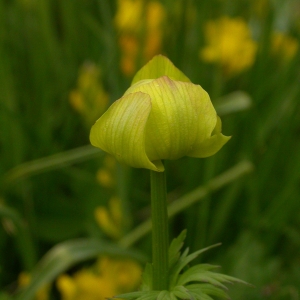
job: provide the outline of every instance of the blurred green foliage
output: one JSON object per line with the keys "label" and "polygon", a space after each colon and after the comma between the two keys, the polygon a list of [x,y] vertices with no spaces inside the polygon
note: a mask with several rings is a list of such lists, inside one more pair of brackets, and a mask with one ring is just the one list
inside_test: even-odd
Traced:
{"label": "blurred green foliage", "polygon": [[[54,247],[64,247],[65,240],[96,239],[104,245],[94,249],[95,253],[111,253],[139,258],[141,253],[150,256],[150,235],[137,235],[125,246],[134,246],[139,252],[130,252],[119,247],[140,223],[149,218],[149,175],[146,170],[134,169],[108,162],[105,154],[89,145],[89,128],[104,110],[107,99],[111,102],[119,98],[128,87],[135,71],[154,55],[160,53],[165,55],[195,83],[200,84],[210,95],[222,119],[224,134],[233,136],[230,142],[214,156],[206,159],[185,158],[175,161],[166,162],[169,194],[170,201],[180,198],[229,169],[242,160],[249,160],[256,166],[252,173],[242,178],[236,178],[228,185],[211,193],[209,184],[201,202],[192,204],[171,219],[171,236],[175,237],[183,228],[188,228],[187,245],[194,251],[217,242],[223,242],[222,246],[201,259],[222,265],[223,272],[255,284],[255,288],[234,286],[231,290],[232,299],[299,299],[300,273],[300,183],[300,62],[299,47],[300,39],[300,0],[233,0],[194,1],[190,0],[117,0],[0,0],[0,218],[2,222],[0,229],[0,299],[11,299],[17,290],[19,274],[23,271],[31,272],[44,254]],[[78,259],[47,278],[50,283],[59,272],[66,272],[91,258],[91,254],[85,254],[79,249]],[[113,196],[120,200],[121,218],[112,206],[103,213],[103,208],[108,207]],[[110,218],[117,215],[120,223],[114,231],[119,230],[118,234],[111,235],[112,227]],[[100,207],[102,215],[95,218],[95,210]],[[50,297],[60,298],[55,288]],[[217,26],[222,18],[229,21]],[[232,68],[238,63],[246,67]],[[246,56],[250,60],[242,64]]]}

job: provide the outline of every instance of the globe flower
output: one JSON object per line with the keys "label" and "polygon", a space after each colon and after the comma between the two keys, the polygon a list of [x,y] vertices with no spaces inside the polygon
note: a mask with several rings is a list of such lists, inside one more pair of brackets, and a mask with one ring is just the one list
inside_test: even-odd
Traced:
{"label": "globe flower", "polygon": [[96,122],[91,129],[90,138],[91,144],[115,156],[118,161],[137,168],[145,168],[160,172],[165,171],[161,160],[168,159],[173,160],[186,156],[203,158],[214,154],[231,138],[224,136],[221,132],[221,121],[214,108],[206,91],[199,85],[194,84],[164,56],[159,55],[155,57],[138,72],[134,78],[131,86],[120,99],[114,102],[109,108]]}

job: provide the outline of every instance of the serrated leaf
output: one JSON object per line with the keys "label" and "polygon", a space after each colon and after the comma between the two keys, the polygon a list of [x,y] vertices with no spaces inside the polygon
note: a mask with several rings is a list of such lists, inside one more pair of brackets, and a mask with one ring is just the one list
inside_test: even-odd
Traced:
{"label": "serrated leaf", "polygon": [[172,291],[173,294],[177,297],[181,299],[189,299],[191,298],[189,293],[187,289],[183,286],[176,286]]}
{"label": "serrated leaf", "polygon": [[187,255],[186,251],[182,254],[178,261],[170,271],[170,286],[171,288],[176,286],[177,284],[177,279],[180,273],[186,265],[187,265],[193,260],[201,254],[211,249],[220,245],[221,244],[216,244],[199,250],[187,256],[185,255]]}
{"label": "serrated leaf", "polygon": [[186,287],[190,292],[194,293],[205,294],[215,296],[226,299],[230,299],[229,298],[227,294],[224,290],[210,284],[190,284],[192,285],[187,285]]}
{"label": "serrated leaf", "polygon": [[174,65],[168,58],[162,55],[157,55],[138,71],[134,77],[132,83],[132,85],[141,80],[154,79],[156,79],[163,76],[167,76],[173,80],[176,80],[184,82],[190,82],[189,78],[185,75],[176,67]]}
{"label": "serrated leaf", "polygon": [[183,274],[179,275],[177,283],[179,285],[185,285],[191,282],[207,282],[224,289],[227,289],[225,285],[222,284],[222,282],[226,282],[229,283],[230,281],[225,279],[222,275],[223,274],[216,273],[209,271],[205,270],[201,265],[197,265],[184,272]]}
{"label": "serrated leaf", "polygon": [[135,300],[156,300],[160,292],[161,291],[145,291],[145,294]]}
{"label": "serrated leaf", "polygon": [[144,295],[149,292],[141,291],[135,291],[137,292],[133,292],[124,294],[122,294],[112,297],[118,299],[120,298],[125,299],[136,299]]}
{"label": "serrated leaf", "polygon": [[237,278],[224,274],[222,274],[222,277],[227,280],[234,283],[239,283],[244,284],[250,286],[254,287],[253,286],[253,285],[247,282]]}
{"label": "serrated leaf", "polygon": [[112,299],[122,299],[139,300],[156,300],[160,292],[161,291],[137,291],[139,292],[134,292],[123,294],[118,295],[113,297]]}
{"label": "serrated leaf", "polygon": [[171,300],[170,293],[169,291],[165,290],[164,290],[160,292],[157,298],[157,300]]}
{"label": "serrated leaf", "polygon": [[185,230],[183,230],[177,238],[174,238],[170,245],[169,250],[169,269],[171,269],[176,262],[177,262],[179,258],[181,253],[180,250],[182,249],[186,235],[187,231]]}
{"label": "serrated leaf", "polygon": [[177,300],[177,297],[172,293],[174,292],[170,292],[170,296],[171,300]]}
{"label": "serrated leaf", "polygon": [[213,298],[212,298],[208,295],[203,293],[201,294],[194,292],[191,291],[190,294],[192,295],[193,299],[200,300],[213,300]]}

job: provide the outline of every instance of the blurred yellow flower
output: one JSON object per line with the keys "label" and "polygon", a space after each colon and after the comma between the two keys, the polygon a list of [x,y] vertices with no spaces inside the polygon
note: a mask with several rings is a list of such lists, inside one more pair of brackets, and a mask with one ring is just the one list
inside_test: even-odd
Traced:
{"label": "blurred yellow flower", "polygon": [[113,238],[117,239],[121,237],[123,232],[122,228],[123,222],[123,217],[121,203],[120,199],[116,197],[112,197],[109,201],[108,206],[108,208],[101,206],[97,207],[95,211],[95,217],[96,221],[102,230],[109,236]]}
{"label": "blurred yellow flower", "polygon": [[69,99],[70,103],[75,110],[80,113],[85,123],[88,127],[92,125],[99,116],[103,113],[107,106],[108,102],[108,95],[105,91],[103,86],[101,82],[101,76],[99,68],[95,64],[89,63],[85,63],[79,71],[79,74],[77,82],[77,88],[71,91],[69,95]]}
{"label": "blurred yellow flower", "polygon": [[136,0],[119,0],[118,3],[117,12],[114,19],[116,28],[119,33],[119,43],[121,50],[121,54],[120,67],[124,75],[131,76],[136,72],[138,59],[142,59],[142,63],[147,61],[160,52],[162,43],[163,35],[162,25],[165,19],[165,10],[162,4],[158,1]]}
{"label": "blurred yellow flower", "polygon": [[253,64],[257,50],[257,43],[252,39],[250,30],[246,22],[241,18],[235,18],[223,17],[214,21],[210,21],[206,24],[205,31],[205,35],[207,44],[200,52],[200,58],[209,63],[217,63],[221,65],[226,75],[231,75],[236,74],[248,68]]}
{"label": "blurred yellow flower", "polygon": [[272,36],[272,53],[280,57],[285,61],[291,60],[295,55],[297,52],[299,48],[299,44],[297,40],[297,39],[280,32],[274,32]]}
{"label": "blurred yellow flower", "polygon": [[97,172],[96,177],[97,177],[97,181],[104,187],[109,188],[113,187],[114,183],[114,180],[111,173],[108,170],[104,168],[100,168]]}
{"label": "blurred yellow flower", "polygon": [[129,259],[114,259],[107,256],[104,256],[99,258],[95,265],[88,269],[83,269],[77,272],[73,276],[64,274],[58,277],[57,282],[57,287],[62,296],[62,300],[102,300],[113,297],[118,294],[132,291],[140,285],[142,267],[134,261]]}
{"label": "blurred yellow flower", "polygon": [[118,5],[117,10],[117,12],[115,18],[115,23],[117,28],[122,31],[133,32],[137,30],[139,25],[141,21],[141,17],[143,13],[144,6],[144,2],[140,0],[118,0],[117,5]]}
{"label": "blurred yellow flower", "polygon": [[114,186],[115,182],[114,178],[115,174],[116,161],[114,157],[110,155],[107,154],[104,159],[103,163],[103,167],[98,170],[96,176],[97,180],[101,185],[102,186],[106,188],[111,188]]}
{"label": "blurred yellow flower", "polygon": [[[35,300],[48,300],[49,298],[50,285],[47,285],[38,290],[35,296]],[[31,275],[30,274],[26,272],[23,272],[19,274],[18,283],[19,287],[25,287],[29,284],[31,279]]]}

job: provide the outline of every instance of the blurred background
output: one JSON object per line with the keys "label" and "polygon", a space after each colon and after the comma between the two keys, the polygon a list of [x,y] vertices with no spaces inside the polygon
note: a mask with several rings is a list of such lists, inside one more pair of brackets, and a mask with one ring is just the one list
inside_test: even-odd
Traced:
{"label": "blurred background", "polygon": [[294,0],[72,0],[0,0],[0,288],[0,300],[29,299],[99,300],[137,288],[145,261],[151,257],[151,241],[147,221],[150,216],[149,171],[119,165],[112,157],[89,145],[89,129],[112,102],[120,98],[129,85],[136,71],[156,54],[164,54],[195,83],[201,85],[209,94],[223,122],[223,133],[233,137],[215,156],[205,159],[186,158],[166,162],[170,205],[191,199],[189,192],[200,191],[193,203],[170,219],[170,234],[172,239],[187,227],[186,245],[192,252],[220,241],[222,245],[199,258],[198,262],[214,263],[222,266],[221,271],[249,282],[256,287],[235,285],[229,288],[232,299],[300,299],[300,57],[299,53],[300,31],[300,0]]}

